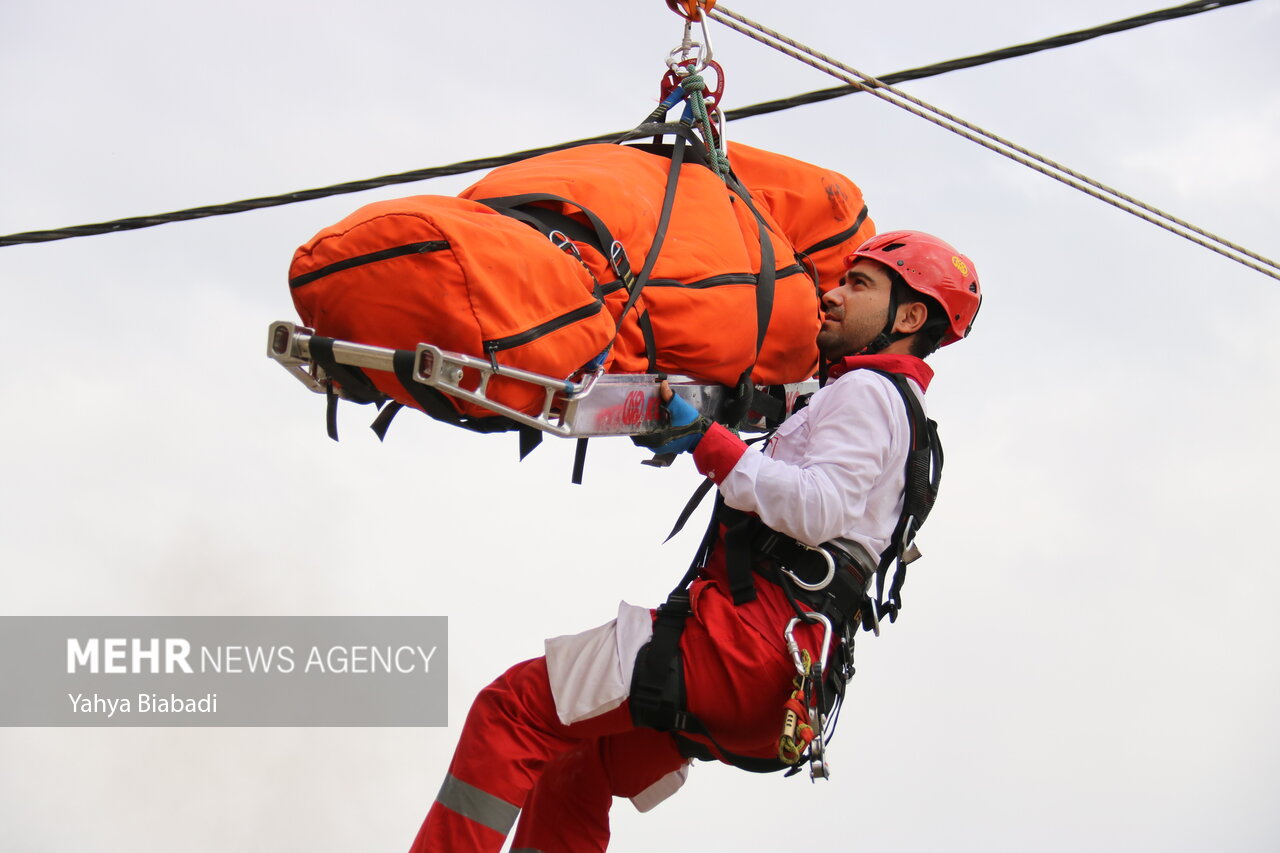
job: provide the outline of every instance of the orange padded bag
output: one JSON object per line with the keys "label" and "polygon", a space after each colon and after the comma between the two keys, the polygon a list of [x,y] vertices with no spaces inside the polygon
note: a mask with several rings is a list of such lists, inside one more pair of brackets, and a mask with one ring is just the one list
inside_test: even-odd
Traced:
{"label": "orange padded bag", "polygon": [[[615,327],[584,265],[524,224],[469,200],[426,195],[369,204],[316,235],[296,251],[290,269],[291,294],[302,321],[320,336],[399,350],[411,350],[421,342],[555,377],[568,377],[606,348]],[[495,376],[488,386],[489,397],[527,413],[538,413],[545,398],[541,390]],[[423,408],[391,372],[367,370],[370,379],[385,394],[406,405]],[[494,413],[469,403],[450,400],[461,414],[472,417],[490,417]],[[467,370],[462,385],[474,389],[478,383],[478,372]]]}
{"label": "orange padded bag", "polygon": [[859,187],[844,175],[809,163],[731,141],[728,152],[732,168],[760,205],[767,208],[798,253],[806,257],[816,270],[823,292],[837,285],[845,269],[844,258],[877,233]]}
{"label": "orange padded bag", "polygon": [[[700,162],[684,162],[680,168],[672,212],[651,275],[619,329],[610,370],[614,372],[643,372],[650,368],[733,386],[748,368],[757,384],[777,384],[805,380],[816,371],[819,309],[815,284],[797,260],[792,246],[768,211],[751,204]],[[633,272],[639,273],[654,243],[672,164],[665,151],[601,143],[559,151],[500,167],[460,194],[476,200],[517,199],[531,194],[555,196],[520,204],[522,214],[543,219],[544,230],[571,220],[563,227],[603,286],[610,312],[616,321],[630,295],[601,248],[601,239],[584,207],[624,249]],[[655,360],[650,366],[645,344],[645,324],[651,327]],[[758,349],[761,322],[766,333]],[[771,300],[757,301],[771,290]],[[771,288],[756,287],[763,279]]]}

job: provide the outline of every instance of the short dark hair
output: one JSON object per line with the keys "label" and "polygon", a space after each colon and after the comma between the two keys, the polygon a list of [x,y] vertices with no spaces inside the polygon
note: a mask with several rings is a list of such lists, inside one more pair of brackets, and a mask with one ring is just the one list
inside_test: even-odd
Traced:
{"label": "short dark hair", "polygon": [[895,306],[916,302],[924,304],[928,312],[926,321],[916,333],[911,343],[910,354],[920,358],[924,358],[936,351],[950,327],[946,311],[937,300],[910,287],[896,270],[886,267],[892,286],[892,299]]}

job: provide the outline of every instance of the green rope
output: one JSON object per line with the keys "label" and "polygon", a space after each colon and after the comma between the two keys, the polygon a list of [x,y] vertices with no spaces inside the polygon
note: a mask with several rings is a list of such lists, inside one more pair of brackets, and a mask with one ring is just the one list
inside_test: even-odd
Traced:
{"label": "green rope", "polygon": [[715,136],[703,93],[706,87],[705,80],[697,72],[691,72],[681,81],[681,85],[688,94],[688,101],[695,119],[701,127],[709,163],[717,175],[723,179],[729,171],[729,164],[727,159],[715,144]]}

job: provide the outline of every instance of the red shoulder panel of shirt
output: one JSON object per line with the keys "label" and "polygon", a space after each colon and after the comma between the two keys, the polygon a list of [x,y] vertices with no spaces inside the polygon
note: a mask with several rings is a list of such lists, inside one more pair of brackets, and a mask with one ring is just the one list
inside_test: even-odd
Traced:
{"label": "red shoulder panel of shirt", "polygon": [[931,367],[923,360],[915,356],[903,354],[878,354],[876,355],[865,355],[847,356],[831,367],[828,374],[830,378],[834,379],[852,370],[860,368],[872,368],[902,374],[916,382],[922,390],[927,390],[934,373]]}

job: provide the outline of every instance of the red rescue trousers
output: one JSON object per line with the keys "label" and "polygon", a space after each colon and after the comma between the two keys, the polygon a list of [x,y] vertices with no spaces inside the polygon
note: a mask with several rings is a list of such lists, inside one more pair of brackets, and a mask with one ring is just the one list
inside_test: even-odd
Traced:
{"label": "red rescue trousers", "polygon": [[[479,693],[471,707],[446,778],[416,838],[411,853],[498,853],[513,825],[517,828],[511,852],[580,853],[606,850],[609,838],[608,816],[613,796],[633,797],[685,763],[671,734],[633,726],[627,702],[607,713],[569,725],[559,722],[543,657],[517,664]],[[747,756],[776,757],[784,710],[795,672],[781,635],[793,613],[780,588],[760,581],[756,600],[736,607],[719,578],[723,569],[714,563],[708,569],[711,579],[700,579],[690,588],[693,610],[681,639],[688,709],[705,723],[725,749]],[[796,629],[796,639],[811,650],[819,639],[811,625]]]}

